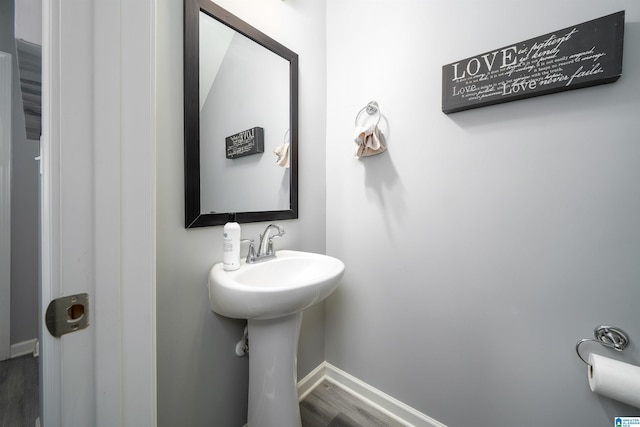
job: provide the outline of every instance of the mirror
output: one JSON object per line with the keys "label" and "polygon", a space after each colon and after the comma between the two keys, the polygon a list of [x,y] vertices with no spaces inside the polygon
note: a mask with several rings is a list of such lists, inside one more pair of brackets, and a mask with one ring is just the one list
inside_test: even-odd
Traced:
{"label": "mirror", "polygon": [[[208,0],[185,0],[184,47],[185,191],[185,227],[189,228],[224,224],[233,218],[240,223],[298,218],[297,188],[298,176],[297,146],[298,130],[298,55],[287,48]],[[282,155],[274,154],[274,149]]]}

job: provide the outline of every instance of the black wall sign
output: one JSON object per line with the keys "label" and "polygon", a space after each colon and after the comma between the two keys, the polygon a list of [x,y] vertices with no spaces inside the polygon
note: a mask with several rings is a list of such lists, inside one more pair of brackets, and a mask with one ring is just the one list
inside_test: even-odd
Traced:
{"label": "black wall sign", "polygon": [[262,153],[264,150],[264,130],[260,127],[255,127],[250,129],[243,131],[225,138],[226,152],[226,158],[232,159],[258,153]]}
{"label": "black wall sign", "polygon": [[516,100],[616,81],[622,73],[622,58],[625,12],[621,11],[613,14],[468,58],[443,66],[442,110],[445,114]]}

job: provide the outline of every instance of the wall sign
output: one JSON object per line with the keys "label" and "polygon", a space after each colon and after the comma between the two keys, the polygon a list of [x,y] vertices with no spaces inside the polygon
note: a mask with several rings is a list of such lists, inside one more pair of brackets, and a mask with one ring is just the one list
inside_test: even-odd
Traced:
{"label": "wall sign", "polygon": [[446,114],[495,104],[616,81],[622,73],[622,58],[625,11],[616,13],[468,58],[443,66],[442,111]]}
{"label": "wall sign", "polygon": [[260,127],[255,127],[250,129],[243,131],[225,138],[226,152],[226,158],[231,159],[264,152],[264,129]]}

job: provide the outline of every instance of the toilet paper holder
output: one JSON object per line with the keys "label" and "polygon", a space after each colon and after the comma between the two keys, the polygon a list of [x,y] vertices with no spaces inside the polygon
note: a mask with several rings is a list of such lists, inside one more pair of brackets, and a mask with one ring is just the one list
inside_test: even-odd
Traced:
{"label": "toilet paper holder", "polygon": [[595,339],[588,338],[579,340],[576,345],[576,351],[579,357],[585,364],[590,365],[582,356],[579,351],[580,345],[586,342],[596,342],[606,347],[619,351],[623,351],[628,345],[630,341],[627,334],[620,328],[613,326],[602,325],[595,328],[594,333]]}

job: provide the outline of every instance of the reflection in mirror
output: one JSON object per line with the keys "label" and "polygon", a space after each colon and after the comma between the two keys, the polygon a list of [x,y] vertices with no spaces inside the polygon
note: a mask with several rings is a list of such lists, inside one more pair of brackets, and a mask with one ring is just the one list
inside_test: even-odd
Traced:
{"label": "reflection in mirror", "polygon": [[[185,132],[185,224],[186,228],[225,224],[234,213],[238,222],[266,221],[297,218],[297,139],[298,135],[297,104],[297,55],[285,47],[208,0],[185,0],[185,27],[184,32],[185,54],[184,72]],[[289,156],[279,157],[273,151],[281,152],[286,146]]]}
{"label": "reflection in mirror", "polygon": [[[199,51],[200,101],[200,149],[201,213],[235,212],[289,209],[289,168],[278,167],[273,150],[283,143],[289,127],[289,62],[200,11],[200,47]],[[257,127],[263,129],[263,152],[228,158],[225,143],[226,138]],[[247,147],[240,142],[240,148]]]}

